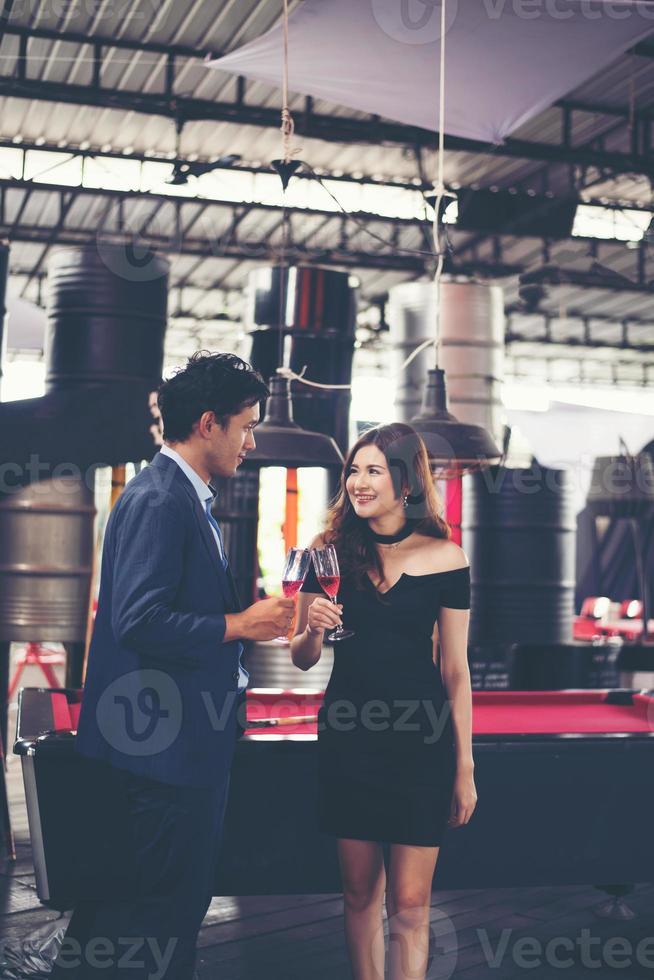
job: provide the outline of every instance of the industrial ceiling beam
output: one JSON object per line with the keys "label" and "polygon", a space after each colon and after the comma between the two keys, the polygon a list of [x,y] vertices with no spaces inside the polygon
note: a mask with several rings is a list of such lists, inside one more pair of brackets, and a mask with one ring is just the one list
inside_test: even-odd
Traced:
{"label": "industrial ceiling beam", "polygon": [[654,119],[654,108],[634,107],[632,111],[629,106],[579,99],[572,97],[566,97],[553,103],[556,107],[573,112],[582,112],[595,115],[619,117],[628,120],[636,118],[641,119]]}
{"label": "industrial ceiling beam", "polygon": [[[34,179],[0,178],[0,195],[7,191],[46,192],[57,194],[73,191],[77,194],[122,201],[129,200],[150,201],[158,205],[167,204],[173,207],[202,209],[202,213],[212,207],[229,209],[231,213],[239,212],[239,221],[253,210],[281,213],[284,208],[282,204],[271,204],[260,202],[245,202],[201,196],[179,196],[174,193],[169,194],[138,190],[118,190],[45,182]],[[352,212],[326,208],[286,206],[288,215],[340,219],[364,226],[370,224],[387,225],[393,229],[413,228],[419,231],[431,228],[431,219],[425,216],[408,218],[361,211]],[[652,207],[634,202],[608,202],[588,198],[580,202],[586,205],[617,211],[629,210],[652,213]],[[511,236],[512,232],[498,228],[495,232],[476,235],[471,233],[468,239],[457,244],[457,252],[462,253],[499,236]],[[608,241],[618,245],[617,240],[579,236],[571,236],[571,240],[602,244]],[[402,244],[388,240],[387,245],[402,251]],[[459,234],[466,234],[454,225],[447,226]],[[190,228],[200,216],[199,212],[190,222]],[[530,237],[538,240],[538,236],[517,236]],[[462,192],[468,188],[458,188]],[[553,196],[552,203],[557,201]]]}
{"label": "industrial ceiling beam", "polygon": [[[401,255],[374,250],[366,251],[339,243],[336,247],[301,246],[290,241],[284,252],[289,263],[313,263],[340,268],[397,272],[407,276],[421,277],[427,274],[426,261],[419,255]],[[279,257],[279,248],[252,239],[233,241],[221,246],[217,253],[214,243],[202,239],[187,239],[175,242],[168,237],[149,233],[139,240],[139,244],[167,254],[255,262],[276,262]],[[503,278],[518,274],[524,270],[522,265],[495,263],[483,260],[473,260],[455,265],[453,272],[470,276],[479,275],[491,278]],[[52,225],[22,224],[11,233],[10,240],[51,245]],[[76,228],[69,225],[59,230],[57,244],[68,245],[88,244],[98,240],[98,230],[93,228]],[[102,242],[121,244],[132,238],[123,233],[103,231]],[[0,225],[0,234],[8,236],[8,229]]]}
{"label": "industrial ceiling beam", "polygon": [[74,190],[68,194],[62,194],[59,202],[60,206],[58,220],[52,227],[48,241],[44,243],[44,247],[40,255],[36,261],[31,271],[23,288],[23,293],[27,290],[32,281],[38,278],[40,272],[43,266],[51,246],[56,245],[58,241],[58,237],[65,224],[66,219],[75,201],[76,196]]}
{"label": "industrial ceiling beam", "polygon": [[[13,216],[13,220],[2,217],[0,229],[9,239],[38,242],[46,245],[94,240],[98,233],[123,241],[134,237],[170,254],[192,255],[201,258],[225,258],[234,260],[275,261],[280,249],[268,240],[279,228],[279,222],[255,239],[249,230],[242,241],[237,233],[244,218],[255,212],[282,215],[282,208],[276,205],[175,197],[151,192],[123,191],[44,184],[23,180],[0,180],[0,216]],[[432,257],[420,248],[404,248],[398,244],[394,233],[419,229],[423,222],[417,219],[387,218],[375,214],[357,213],[354,221],[339,212],[288,208],[287,212],[301,227],[290,230],[291,261],[309,261],[355,268],[395,271],[420,276],[428,274]],[[455,248],[448,266],[448,272],[502,278],[527,271],[528,266],[505,260],[504,236],[494,236],[494,247],[491,255],[465,254],[465,248]],[[54,196],[65,219],[57,223],[22,223],[29,194]],[[68,220],[74,204],[80,198],[105,202],[104,211],[90,229]],[[626,279],[614,285],[621,290],[641,292],[647,289],[646,250],[641,245],[636,256],[638,281],[632,284]],[[164,207],[172,208],[176,219],[170,222],[170,235],[148,231],[149,219]],[[140,228],[125,228],[124,219],[131,201],[146,202],[153,208],[140,219]],[[203,212],[227,212],[229,223],[220,222],[220,234],[213,236],[205,231],[206,222],[199,220]],[[597,258],[601,249],[609,248],[614,252],[621,244],[610,240],[579,238],[579,244],[589,244]],[[372,227],[386,239],[386,247],[379,249],[368,243],[362,224]],[[572,285],[597,288],[598,279],[579,273]],[[322,241],[315,240],[325,231],[326,222],[334,223],[335,232]],[[17,212],[15,200],[8,206],[9,195],[21,194]],[[112,208],[117,216],[110,228],[105,227]],[[306,227],[305,221],[316,222],[313,231]],[[546,249],[541,261],[549,262]]]}
{"label": "industrial ceiling beam", "polygon": [[[249,163],[220,163],[211,157],[187,156],[178,156],[174,154],[150,153],[142,153],[135,151],[110,150],[99,147],[82,147],[71,144],[0,137],[0,148],[24,151],[44,151],[81,159],[135,161],[142,163],[160,163],[172,168],[199,161],[216,163],[215,171],[227,171],[255,175],[262,174],[269,175],[276,172],[268,165],[253,165]],[[317,173],[322,178],[330,181],[348,183],[364,186],[387,187],[411,191],[433,191],[433,182],[421,183],[415,180],[401,180],[378,178],[366,175],[340,174],[327,173],[317,169]],[[308,180],[315,180],[315,176],[308,171],[301,170],[294,175],[293,179]]]}
{"label": "industrial ceiling beam", "polygon": [[623,273],[617,273],[609,267],[605,267],[600,263],[594,262],[589,269],[575,269],[545,261],[541,267],[533,267],[521,278],[521,286],[538,285],[545,289],[568,288],[573,287],[604,290],[620,293],[624,292],[644,294],[654,297],[654,285],[648,278],[647,261],[647,242],[640,242],[636,257],[636,279],[632,279]]}
{"label": "industrial ceiling beam", "polygon": [[[351,269],[373,269],[419,275],[424,274],[424,264],[419,256],[402,256],[342,248],[301,248],[290,243],[285,251],[286,257],[290,263],[313,263]],[[173,244],[170,238],[150,233],[139,240],[139,244],[167,254],[213,258],[235,259],[252,262],[275,262],[278,258],[278,248],[264,247],[256,240],[233,241],[222,247],[218,255],[210,242],[205,239],[188,239]],[[11,235],[12,241],[49,244],[53,227],[30,224],[18,227]],[[98,231],[92,228],[77,228],[66,226],[58,232],[57,243],[64,245],[75,245],[92,243],[98,239]],[[480,274],[497,275],[508,275],[518,271],[517,267],[493,267],[488,263],[471,264],[462,267],[461,274],[472,274],[476,268]],[[102,242],[124,244],[127,238],[122,232],[102,232]],[[8,230],[0,225],[0,233],[6,235]]]}
{"label": "industrial ceiling beam", "polygon": [[[537,310],[532,314],[526,314],[529,316],[542,317],[547,320],[579,321],[592,330],[594,323],[602,324],[605,328],[613,326],[628,331],[630,326],[637,328],[648,329],[652,331],[654,337],[654,320],[630,314],[620,317],[612,314],[594,313],[590,314],[575,308],[565,308],[564,313]],[[525,316],[525,309],[518,304],[507,304],[505,308],[505,314],[509,319],[513,316]]]}
{"label": "industrial ceiling beam", "polygon": [[208,56],[216,59],[220,54],[209,49],[203,51],[192,47],[171,43],[135,40],[123,37],[88,34],[69,30],[61,31],[54,29],[32,26],[6,24],[5,34],[29,40],[33,39],[50,40],[54,42],[77,43],[81,45],[130,51],[137,53],[168,55],[190,59],[204,60]]}
{"label": "industrial ceiling beam", "polygon": [[[56,194],[73,191],[79,196],[86,196],[127,201],[134,200],[160,205],[165,204],[190,208],[225,208],[233,212],[247,208],[247,212],[261,211],[281,214],[284,209],[283,205],[257,202],[245,202],[205,197],[191,197],[134,190],[121,190],[75,186],[22,179],[0,179],[0,193],[11,191],[28,191],[32,193],[42,192]],[[292,215],[302,215],[306,217],[331,217],[335,219],[349,216],[357,222],[403,227],[408,229],[415,228],[428,220],[419,218],[406,218],[382,215],[371,212],[361,212],[344,213],[338,210],[286,206],[285,211]]]}
{"label": "industrial ceiling beam", "polygon": [[[565,386],[598,384],[625,387],[650,387],[654,378],[654,362],[648,363],[644,361],[638,365],[635,361],[615,359],[610,362],[589,356],[581,357],[575,354],[567,354],[562,351],[550,354],[538,351],[536,357],[531,350],[525,353],[521,352],[518,345],[513,345],[507,351],[505,362],[505,379],[523,379],[538,383],[557,384]],[[576,372],[563,379],[560,375],[560,364],[567,361],[576,365]],[[535,359],[545,365],[545,378],[539,366],[534,364]],[[634,376],[636,368],[640,372],[639,380]]]}
{"label": "industrial ceiling beam", "polygon": [[[68,162],[78,158],[82,163],[89,158],[96,161],[113,160],[163,164],[172,169],[199,161],[215,163],[215,172],[224,171],[249,175],[272,175],[276,173],[271,166],[245,163],[221,163],[208,157],[200,158],[193,154],[189,157],[166,154],[130,152],[52,143],[41,141],[19,140],[0,137],[0,149],[19,150],[23,156],[22,171],[26,170],[26,154],[31,151],[59,154]],[[405,190],[409,192],[433,192],[433,184],[425,180],[397,180],[342,173],[336,175],[321,171],[313,172],[301,169],[293,176],[293,180],[311,181],[317,178],[331,182]],[[550,164],[536,169],[505,186],[500,182],[501,189],[529,190],[536,183],[542,184],[541,193],[549,191],[547,178]],[[653,211],[650,200],[644,201],[594,199],[586,194],[583,199],[583,204],[617,210]],[[473,188],[457,185],[456,192],[465,191]],[[587,184],[581,183],[579,189],[584,190]],[[591,144],[584,144],[588,149]]]}
{"label": "industrial ceiling beam", "polygon": [[11,18],[14,0],[3,0],[1,9],[0,10],[0,43],[6,33],[10,18]]}
{"label": "industrial ceiling beam", "polygon": [[[525,332],[524,327],[525,313],[508,306],[505,310],[507,321],[505,333],[505,343],[532,343],[549,346],[562,345],[566,347],[588,350],[607,349],[640,354],[654,354],[654,323],[621,321],[574,312],[561,316],[539,311],[527,315],[530,323],[535,319],[543,319],[543,331],[537,335]],[[646,329],[652,340],[636,340],[630,327]],[[619,339],[610,339],[601,333],[610,323],[619,333]],[[563,321],[570,332],[563,336],[560,329],[555,333],[551,327],[556,320],[559,324]]]}
{"label": "industrial ceiling beam", "polygon": [[[148,40],[139,40],[95,33],[91,34],[68,29],[64,31],[39,26],[13,25],[10,21],[14,0],[4,0],[0,16],[0,30],[4,35],[17,37],[28,43],[31,39],[46,40],[62,43],[76,43],[82,46],[90,46],[101,49],[113,49],[130,51],[136,54],[151,54],[203,62],[209,59],[216,60],[224,53],[210,48],[203,49],[181,44]],[[564,98],[554,103],[558,107],[605,115],[616,115],[632,118],[634,114],[643,117],[654,118],[654,109],[636,108],[633,112],[629,107]],[[633,46],[627,53],[646,58],[654,58],[654,41],[647,39]]]}
{"label": "industrial ceiling beam", "polygon": [[[250,104],[239,98],[232,102],[205,100],[176,94],[170,71],[166,73],[166,91],[159,93],[137,92],[103,85],[101,62],[97,66],[92,84],[75,84],[47,81],[29,77],[27,54],[17,60],[17,75],[0,77],[0,96],[111,109],[159,116],[184,122],[203,120],[278,129],[280,116],[277,108]],[[604,168],[616,173],[638,173],[654,177],[654,161],[648,152],[620,152],[524,140],[509,137],[500,144],[446,135],[445,149],[485,155]],[[393,145],[437,149],[437,133],[420,128],[382,120],[374,117],[354,118],[318,114],[313,111],[311,100],[307,98],[304,111],[295,112],[295,130],[299,135],[331,142],[354,144]],[[96,52],[96,61],[102,53]]]}

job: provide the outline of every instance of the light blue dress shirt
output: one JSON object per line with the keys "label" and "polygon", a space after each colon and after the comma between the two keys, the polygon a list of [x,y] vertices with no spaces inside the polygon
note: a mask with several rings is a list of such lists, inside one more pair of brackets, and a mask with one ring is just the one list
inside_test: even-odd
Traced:
{"label": "light blue dress shirt", "polygon": [[[161,454],[174,460],[192,485],[200,501],[203,511],[207,516],[207,520],[217,545],[220,556],[223,560],[223,564],[227,564],[227,558],[224,551],[220,534],[213,522],[208,516],[208,504],[213,500],[214,494],[209,486],[178,452],[164,444],[160,450]],[[244,646],[239,642],[239,668],[238,691],[246,689],[249,678],[249,674],[243,667],[241,663],[241,657]]]}

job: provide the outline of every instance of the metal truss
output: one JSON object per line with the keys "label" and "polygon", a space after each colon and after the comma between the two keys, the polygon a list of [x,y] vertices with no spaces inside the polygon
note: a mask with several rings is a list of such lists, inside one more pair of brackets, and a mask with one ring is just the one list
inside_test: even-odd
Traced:
{"label": "metal truss", "polygon": [[[654,381],[654,360],[638,362],[617,357],[608,360],[595,357],[581,352],[573,353],[562,348],[560,352],[550,353],[541,349],[536,342],[522,352],[516,344],[506,346],[505,377],[510,378],[535,380],[539,379],[549,383],[584,385],[600,384],[613,386],[642,388],[651,386]],[[566,362],[575,367],[563,378],[557,367]],[[539,364],[544,365],[544,371],[540,370]]]}
{"label": "metal truss", "polygon": [[[235,100],[230,102],[205,100],[179,94],[176,90],[177,71],[181,61],[204,59],[207,53],[177,45],[158,44],[13,25],[0,22],[5,35],[18,37],[18,50],[14,75],[0,77],[0,95],[43,101],[107,108],[172,118],[181,124],[195,120],[209,120],[279,129],[278,109],[247,103],[247,82],[242,76],[237,79]],[[613,173],[634,173],[654,176],[651,130],[652,112],[563,99],[556,105],[561,115],[561,139],[557,144],[509,138],[499,145],[457,137],[445,137],[445,147],[451,150],[594,168]],[[319,114],[314,111],[312,97],[306,97],[301,111],[295,113],[295,128],[299,135],[340,143],[394,144],[414,148],[436,148],[437,134],[420,128],[384,121],[376,117],[352,118]],[[92,69],[90,84],[61,83],[39,79],[31,68],[31,39],[71,42],[92,50]],[[124,47],[136,55],[143,53],[158,55],[165,60],[164,82],[160,93],[135,92],[104,84],[103,73],[106,51]],[[589,144],[575,145],[573,139],[573,119],[576,111],[593,114],[609,119],[606,130],[598,134]],[[623,129],[627,151],[605,150],[605,138],[615,136],[617,116],[619,129]]]}
{"label": "metal truss", "polygon": [[[200,158],[195,156],[181,157],[174,154],[142,153],[135,151],[110,150],[72,145],[66,146],[45,141],[19,140],[0,137],[0,148],[18,150],[22,153],[22,169],[24,174],[26,161],[25,154],[30,151],[45,152],[59,154],[69,160],[114,160],[164,164],[172,168],[196,162]],[[426,180],[400,180],[342,173],[334,174],[317,169],[313,173],[301,169],[293,175],[293,180],[315,180],[317,176],[330,182],[389,188],[411,191],[420,191],[433,193],[433,183]],[[225,171],[254,175],[277,173],[268,165],[255,165],[248,163],[221,163],[215,161],[214,172]],[[212,158],[206,158],[206,162],[210,162]]]}
{"label": "metal truss", "polygon": [[[60,155],[67,163],[78,159],[82,166],[86,160],[115,160],[136,162],[142,164],[155,163],[177,168],[187,164],[191,165],[199,159],[196,155],[185,157],[175,155],[91,148],[72,145],[68,146],[42,141],[17,140],[0,137],[0,149],[18,150],[22,155],[21,172],[25,175],[28,151],[43,152]],[[412,192],[423,192],[426,196],[434,193],[433,183],[425,179],[401,180],[344,173],[332,174],[328,172],[300,169],[293,177],[294,181],[314,181],[318,178],[329,182],[396,189]],[[605,198],[598,199],[585,194],[581,204],[617,211],[627,210],[652,213],[654,204],[647,202],[641,203],[627,199],[610,201]],[[206,157],[206,162],[213,162],[213,172],[225,171],[250,175],[270,175],[276,173],[270,165],[254,165],[246,162],[224,163]],[[545,166],[501,189],[519,191],[524,190],[538,178],[543,192],[547,194],[550,168]],[[493,237],[489,232],[470,239],[465,245],[465,250],[470,250],[477,244]],[[579,175],[574,175],[573,186],[584,190],[587,186]],[[447,187],[454,193],[474,189],[459,185]]]}
{"label": "metal truss", "polygon": [[[518,343],[534,343],[547,346],[562,345],[590,350],[595,349],[616,349],[636,356],[643,354],[654,354],[654,322],[632,317],[622,319],[600,315],[584,314],[574,310],[568,311],[562,316],[543,311],[528,314],[530,324],[536,319],[542,320],[542,330],[539,334],[525,333],[519,326],[524,323],[525,312],[508,305],[504,310],[507,317],[505,339],[507,345]],[[612,341],[606,338],[606,329],[615,327],[616,337]],[[563,325],[566,332],[562,337]]]}
{"label": "metal truss", "polygon": [[[588,316],[574,311],[558,316],[545,312],[528,315],[527,319],[509,306],[506,310],[505,348],[508,364],[513,365],[513,374],[517,377],[529,377],[540,372],[534,360],[545,364],[546,381],[561,381],[559,366],[566,361],[576,366],[567,381],[576,384],[605,383],[615,385],[647,386],[654,383],[654,322],[634,318],[622,319],[599,315]],[[532,329],[533,321],[538,318],[542,319],[542,330],[535,334]]]}
{"label": "metal truss", "polygon": [[[353,215],[336,211],[297,208],[258,203],[242,203],[214,199],[184,198],[146,192],[71,187],[21,180],[0,180],[0,229],[10,240],[52,244],[74,244],[94,240],[100,233],[105,241],[134,238],[163,252],[201,257],[264,261],[278,258],[279,248],[271,244],[270,239],[280,229],[285,211],[289,221],[289,242],[285,250],[288,261],[316,262],[350,268],[389,270],[416,276],[427,274],[434,258],[419,248],[403,248],[397,236],[404,230],[419,229],[428,222],[418,219],[392,218],[360,211]],[[25,224],[23,217],[31,196],[44,193],[56,196],[58,203],[58,218],[55,224]],[[107,201],[103,218],[92,227],[77,226],[67,219],[75,200],[81,198]],[[456,273],[481,274],[496,278],[514,275],[524,270],[520,265],[482,260],[456,263]],[[257,212],[278,214],[280,220],[265,237],[240,239],[238,227],[246,216]],[[301,236],[297,224],[300,219],[317,218],[334,229],[327,244],[321,247],[319,226]],[[205,215],[215,209],[230,215],[227,228],[215,237],[207,233]],[[152,203],[152,209],[137,228],[129,220],[129,204],[134,201]],[[18,212],[10,223],[7,219],[7,194],[17,191],[24,193]],[[373,226],[386,242],[370,237],[370,248],[353,247],[353,239],[367,239],[361,225]],[[152,223],[164,206],[172,212],[165,235],[152,229]]]}
{"label": "metal truss", "polygon": [[[113,211],[113,229],[106,226],[104,232],[137,236],[147,241],[156,239],[159,247],[184,254],[240,258],[259,258],[252,251],[253,243],[249,241],[247,254],[243,254],[238,244],[238,226],[251,212],[276,213],[281,222],[286,213],[291,225],[304,219],[322,218],[322,227],[311,228],[303,240],[295,232],[292,240],[295,246],[320,251],[318,240],[324,227],[339,227],[339,240],[344,249],[355,235],[366,236],[367,225],[378,229],[370,239],[378,245],[368,253],[375,263],[363,267],[395,268],[399,271],[423,271],[433,259],[423,241],[406,248],[399,237],[404,229],[422,231],[431,227],[429,219],[393,217],[370,212],[347,212],[312,207],[304,208],[254,202],[242,202],[204,197],[182,197],[149,191],[119,190],[64,185],[24,179],[0,179],[0,224],[8,235],[17,239],[25,234],[30,241],[44,241],[38,226],[26,226],[22,219],[31,195],[48,193],[57,197],[59,218],[55,225],[45,227],[45,234],[53,233],[53,244],[61,235],[84,234],[86,228],[76,229],[65,218],[78,198],[104,199],[107,203],[104,219]],[[498,279],[527,271],[524,265],[504,260],[505,243],[515,242],[515,236],[497,234],[474,236],[455,242],[447,272],[466,274],[483,273]],[[230,212],[229,232],[214,240],[206,233],[201,239],[191,233],[213,209]],[[615,289],[639,292],[649,288],[647,280],[647,240],[638,244],[636,278],[632,284],[625,280],[612,285]],[[628,248],[626,244],[615,240],[576,236],[570,241],[587,246],[589,257],[598,259],[602,249]],[[138,228],[127,220],[129,202],[151,203],[153,208]],[[149,227],[164,205],[173,213],[168,236],[152,233]],[[611,284],[588,273],[570,273],[578,286],[611,288]],[[6,219],[6,198],[11,192],[23,192],[23,198],[18,213],[10,224]],[[551,243],[543,238],[540,258],[544,265],[550,261]],[[492,259],[479,255],[479,246],[491,242]],[[452,234],[460,236],[453,225]]]}

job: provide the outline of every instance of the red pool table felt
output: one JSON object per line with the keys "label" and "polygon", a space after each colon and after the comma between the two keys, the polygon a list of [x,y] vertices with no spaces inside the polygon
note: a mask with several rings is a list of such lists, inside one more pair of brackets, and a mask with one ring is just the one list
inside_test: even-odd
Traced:
{"label": "red pool table felt", "polygon": [[[605,690],[569,690],[553,692],[473,692],[473,735],[541,734],[546,735],[576,734],[585,735],[616,733],[634,734],[654,732],[654,697],[636,692],[632,704],[611,703],[606,700],[613,692]],[[248,720],[309,715],[315,718],[322,701],[322,693],[253,689],[248,692]],[[303,724],[265,728],[248,729],[246,734],[254,736],[315,736],[316,728],[315,721]]]}

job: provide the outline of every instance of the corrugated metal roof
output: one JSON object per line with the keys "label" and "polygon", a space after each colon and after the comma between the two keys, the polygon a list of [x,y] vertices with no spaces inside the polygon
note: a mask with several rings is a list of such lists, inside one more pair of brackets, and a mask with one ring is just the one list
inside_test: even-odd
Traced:
{"label": "corrugated metal roof", "polygon": [[[202,52],[225,53],[262,34],[280,18],[282,0],[228,0],[217,5],[203,0],[132,0],[128,2],[70,0],[61,6],[44,3],[16,4],[9,25],[144,42],[179,45]],[[143,153],[172,156],[177,148],[174,120],[125,110],[5,97],[0,98],[0,138]],[[259,255],[252,260],[173,254],[171,268],[171,306],[198,317],[239,316],[239,297],[251,268],[267,257]],[[343,144],[296,136],[300,153],[316,170],[412,181],[419,176],[413,148],[395,145]],[[280,136],[277,129],[200,120],[185,122],[180,140],[180,156],[210,160],[226,153],[238,153],[247,164],[264,165],[279,154]],[[654,59],[627,54],[569,96],[575,102],[647,111],[654,96]],[[444,178],[451,184],[507,187],[519,184],[540,188],[545,163],[503,156],[499,147],[494,153],[447,152]],[[92,45],[40,38],[30,41],[29,75],[46,83],[91,84],[93,74]],[[104,54],[102,84],[133,93],[162,93],[165,83],[165,54],[112,48]],[[560,287],[543,302],[551,313],[562,305],[590,315],[654,317],[648,294]],[[238,84],[232,75],[207,69],[201,60],[178,56],[175,94],[214,101],[236,101]],[[603,136],[607,150],[629,151],[629,118],[577,110],[571,116],[571,144],[587,146]],[[29,198],[19,189],[5,196],[5,222],[55,227],[59,218],[59,196],[35,186]],[[591,172],[593,197],[649,203],[652,194],[648,179],[640,175],[607,176]],[[293,222],[301,239],[327,249],[336,248],[341,234],[341,219],[307,214]],[[271,257],[280,244],[280,213],[256,211],[245,217],[238,228],[241,238],[268,242]],[[561,139],[561,110],[551,107],[512,135],[516,138],[555,145]],[[13,286],[22,289],[49,246],[22,240],[12,245]],[[66,216],[70,225],[83,230],[96,228],[106,213],[108,200],[101,194],[79,196]],[[533,239],[503,239],[502,262],[531,268],[543,262],[542,243]],[[357,270],[363,297],[375,297],[416,273],[378,269]],[[137,223],[154,218],[162,233],[172,233],[175,206],[130,199],[130,217]],[[601,246],[600,262],[635,280],[638,270],[637,252],[620,244]],[[251,81],[244,92],[247,104],[277,108],[280,103],[280,90]],[[19,38],[5,34],[0,43],[0,73],[6,76],[18,73]],[[568,241],[551,245],[550,261],[584,259],[589,243]],[[224,234],[232,217],[228,209],[208,206],[203,214],[217,240]],[[559,193],[569,188],[570,166],[561,164],[548,166],[550,189]],[[333,117],[368,118],[347,108],[316,100],[312,111]],[[396,243],[406,249],[425,247],[419,228],[401,228]],[[196,328],[210,338],[236,330],[229,321],[211,321]],[[421,163],[428,178],[436,175],[435,153],[423,150]],[[504,281],[508,304],[519,301],[517,277]],[[352,249],[374,247],[363,231],[356,231],[349,242]],[[44,266],[30,280],[26,295],[38,299]],[[493,244],[480,242],[477,255],[493,263]],[[474,237],[452,230],[451,239],[460,246]],[[297,115],[304,109],[305,99],[295,94],[291,104]],[[182,283],[182,300],[177,296],[176,283]]]}
{"label": "corrugated metal roof", "polygon": [[[202,0],[181,4],[176,0],[155,4],[153,0],[138,0],[128,6],[104,0],[90,6],[79,0],[71,0],[65,4],[65,16],[56,18],[52,7],[45,3],[18,6],[9,23],[14,26],[55,29],[136,41],[181,45],[198,51],[227,52],[264,32],[278,20],[281,8],[280,0],[228,0],[217,7]],[[24,99],[0,98],[0,136],[63,142],[74,147],[85,141],[94,147],[132,148],[138,152],[173,153],[176,145],[173,122],[117,109],[86,108],[59,103],[55,106]],[[274,130],[220,123],[192,121],[185,124],[181,146],[183,155],[196,153],[206,160],[229,150],[239,152],[248,162],[266,162],[279,153],[279,134]],[[314,167],[410,179],[417,176],[414,156],[404,148],[330,144],[298,137]],[[574,98],[628,106],[632,83],[637,93],[636,107],[648,107],[654,87],[654,64],[650,59],[626,55],[575,92]],[[92,46],[36,38],[30,42],[30,64],[37,64],[33,76],[45,82],[91,84],[92,75]],[[104,85],[131,92],[155,93],[164,91],[165,55],[110,48],[104,57],[102,79]],[[475,182],[509,184],[543,168],[498,155],[448,153],[447,178],[467,185]],[[233,75],[207,68],[199,59],[178,58],[176,94],[217,101],[236,99],[236,81]],[[560,138],[561,120],[559,110],[547,110],[514,133],[515,137],[555,143]],[[593,139],[615,125],[616,119],[578,112],[573,115],[572,140],[577,145]],[[246,86],[246,101],[254,105],[276,107],[280,102],[279,90],[254,81]],[[18,38],[7,34],[0,44],[0,62],[3,76],[17,73]],[[315,113],[364,119],[364,114],[316,99]],[[434,154],[424,154],[427,174],[435,174]],[[299,113],[303,109],[304,97],[295,95],[290,106]]]}

